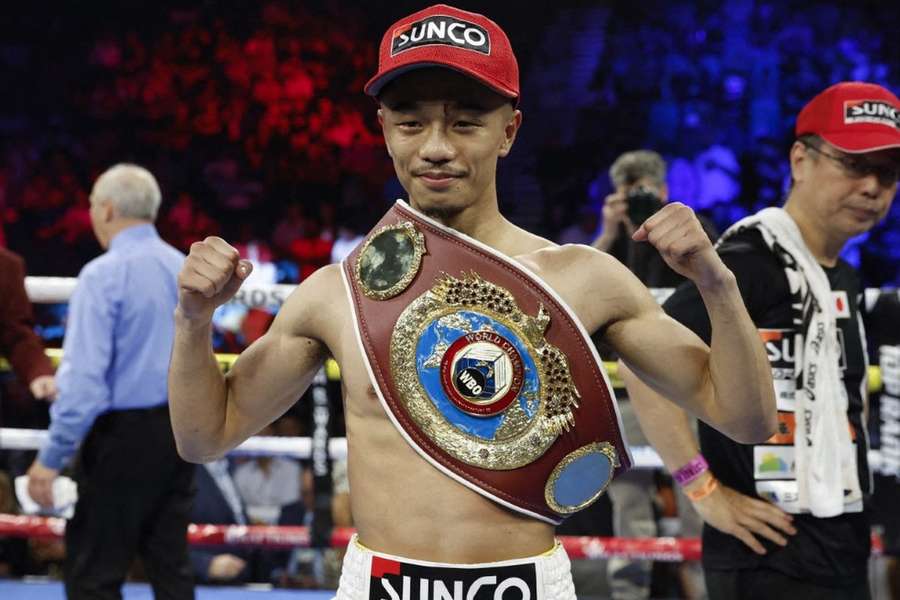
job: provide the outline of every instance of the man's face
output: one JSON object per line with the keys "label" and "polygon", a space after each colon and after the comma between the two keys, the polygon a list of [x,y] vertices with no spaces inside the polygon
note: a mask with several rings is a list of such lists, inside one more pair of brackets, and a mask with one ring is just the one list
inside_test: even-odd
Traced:
{"label": "man's face", "polygon": [[388,85],[380,98],[381,107],[378,113],[388,151],[393,160],[395,170],[413,205],[427,214],[443,217],[455,215],[469,207],[494,196],[497,159],[508,154],[521,121],[521,113],[513,108],[509,101],[472,79],[449,69],[429,68],[416,70],[399,77]]}
{"label": "man's face", "polygon": [[886,216],[897,190],[897,174],[900,169],[900,151],[894,149],[858,154],[847,154],[823,141],[817,143],[805,144],[797,141],[792,149],[791,156],[796,185],[805,187],[810,193],[811,205],[820,222],[839,236],[847,239],[868,231]]}

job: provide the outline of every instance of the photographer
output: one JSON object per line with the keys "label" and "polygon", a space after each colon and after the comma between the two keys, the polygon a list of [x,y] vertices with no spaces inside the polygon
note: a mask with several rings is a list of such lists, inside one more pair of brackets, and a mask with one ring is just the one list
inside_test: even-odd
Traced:
{"label": "photographer", "polygon": [[[668,267],[658,251],[651,246],[634,242],[630,237],[640,225],[668,202],[668,190],[666,184],[666,163],[658,153],[648,150],[638,150],[619,155],[608,171],[615,191],[604,200],[602,233],[591,245],[612,255],[625,265],[649,288],[677,287],[685,279]],[[657,485],[654,471],[647,469],[634,469],[616,478],[607,489],[613,508],[613,531],[617,537],[654,537],[659,534],[654,507]],[[607,574],[611,595],[614,600],[642,600],[650,597],[652,561],[614,557],[607,562]],[[618,398],[618,407],[629,444],[645,445],[649,443],[642,431],[630,403],[626,398]],[[679,578],[686,598],[698,598],[704,595],[702,574],[696,564],[685,563],[680,570]],[[701,522],[686,499],[679,495],[678,504],[683,536],[699,536]],[[714,226],[701,216],[696,215],[712,241],[717,237]],[[599,350],[606,360],[614,357],[602,346]]]}
{"label": "photographer", "polygon": [[[684,279],[668,267],[654,247],[632,242],[631,237],[636,228],[668,202],[668,190],[666,184],[666,163],[658,153],[648,150],[638,150],[625,153],[618,157],[610,168],[609,173],[615,191],[604,199],[602,233],[591,245],[596,248],[612,255],[621,261],[648,287],[676,287]],[[711,223],[698,214],[702,225],[712,240],[718,236]]]}

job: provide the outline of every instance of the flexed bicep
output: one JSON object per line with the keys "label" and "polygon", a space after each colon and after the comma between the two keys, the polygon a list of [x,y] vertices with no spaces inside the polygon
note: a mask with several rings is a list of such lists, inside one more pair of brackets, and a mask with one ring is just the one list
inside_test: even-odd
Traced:
{"label": "flexed bicep", "polygon": [[323,307],[330,301],[335,288],[330,267],[315,274],[293,292],[282,307],[268,331],[242,353],[226,377],[227,400],[224,427],[224,435],[229,446],[235,445],[279,417],[293,405],[306,390],[330,353],[324,340],[329,319],[323,318]]}
{"label": "flexed bicep", "polygon": [[610,325],[607,335],[608,340],[631,370],[647,385],[682,408],[701,418],[706,417],[709,409],[707,400],[713,391],[709,379],[709,347],[694,333],[667,315],[658,306]]}
{"label": "flexed bicep", "polygon": [[341,293],[339,272],[333,267],[325,267],[298,286],[282,306],[268,332],[243,352],[227,375],[222,375],[210,345],[211,325],[206,318],[197,324],[176,311],[176,332],[169,372],[169,393],[173,427],[179,452],[187,461],[206,462],[218,458],[285,412],[305,391],[328,354],[325,333],[332,320],[322,317],[334,303],[334,294]]}
{"label": "flexed bicep", "polygon": [[323,343],[312,338],[286,335],[282,332],[270,331],[243,352],[226,377],[227,398],[225,419],[223,427],[226,447],[232,448],[282,415],[302,396],[329,354]]}

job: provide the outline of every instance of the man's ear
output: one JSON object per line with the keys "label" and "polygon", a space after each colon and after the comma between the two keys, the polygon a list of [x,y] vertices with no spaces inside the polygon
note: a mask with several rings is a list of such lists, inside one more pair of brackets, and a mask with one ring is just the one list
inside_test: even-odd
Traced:
{"label": "man's ear", "polygon": [[102,220],[104,223],[108,223],[112,221],[116,218],[116,211],[114,205],[110,202],[105,202],[100,205],[101,211]]}
{"label": "man's ear", "polygon": [[804,180],[804,168],[811,159],[808,150],[805,145],[798,141],[795,141],[790,150],[789,156],[789,160],[792,179],[796,183]]}
{"label": "man's ear", "polygon": [[523,117],[521,111],[516,109],[511,114],[504,128],[504,139],[500,147],[499,156],[502,157],[506,157],[509,153],[515,141],[518,131],[521,126]]}

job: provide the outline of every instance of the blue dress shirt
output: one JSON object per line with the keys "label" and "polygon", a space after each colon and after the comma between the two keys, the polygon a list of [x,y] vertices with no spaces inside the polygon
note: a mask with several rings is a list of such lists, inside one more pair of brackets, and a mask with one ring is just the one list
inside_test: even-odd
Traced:
{"label": "blue dress shirt", "polygon": [[106,253],[88,263],[82,270],[70,301],[64,344],[64,356],[57,373],[58,398],[50,407],[49,440],[39,452],[39,462],[48,467],[59,470],[73,455],[98,416],[109,411],[148,408],[167,403],[167,375],[174,334],[173,313],[177,303],[177,277],[185,256],[161,239],[152,224],[140,224],[123,230],[113,237]]}

